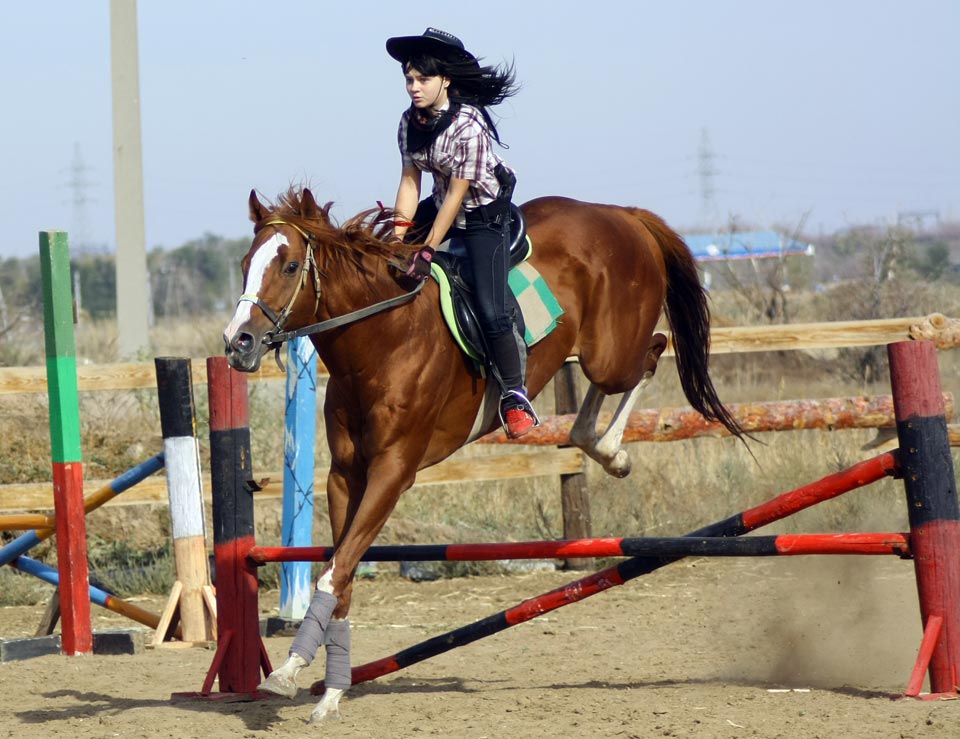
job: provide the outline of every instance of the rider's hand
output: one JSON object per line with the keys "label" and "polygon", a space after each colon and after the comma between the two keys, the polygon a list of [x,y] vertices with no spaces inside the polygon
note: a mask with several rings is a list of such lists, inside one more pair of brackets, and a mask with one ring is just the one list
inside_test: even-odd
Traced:
{"label": "rider's hand", "polygon": [[412,255],[410,263],[405,272],[407,276],[421,281],[426,279],[430,276],[431,270],[431,263],[435,250],[428,246],[424,246]]}

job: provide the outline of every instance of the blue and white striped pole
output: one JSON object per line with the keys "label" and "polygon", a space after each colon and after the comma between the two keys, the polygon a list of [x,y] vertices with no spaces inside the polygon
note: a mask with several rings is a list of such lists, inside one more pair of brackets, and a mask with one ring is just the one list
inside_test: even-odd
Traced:
{"label": "blue and white striped pole", "polygon": [[[284,451],[283,509],[282,514],[282,546],[308,546],[312,545],[314,460],[316,427],[317,356],[311,341],[304,336],[288,342]],[[300,621],[306,613],[312,594],[311,562],[283,562],[281,568],[280,618]]]}

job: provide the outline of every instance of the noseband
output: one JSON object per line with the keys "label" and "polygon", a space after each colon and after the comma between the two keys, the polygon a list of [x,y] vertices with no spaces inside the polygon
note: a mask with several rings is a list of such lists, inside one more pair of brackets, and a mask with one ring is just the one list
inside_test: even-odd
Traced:
{"label": "noseband", "polygon": [[257,295],[245,293],[240,296],[237,302],[250,302],[257,306],[274,325],[275,329],[265,333],[260,343],[276,347],[276,361],[283,370],[279,357],[279,350],[282,343],[291,339],[323,332],[361,320],[367,317],[386,310],[412,299],[423,287],[426,281],[419,281],[413,289],[406,293],[351,312],[344,315],[285,332],[283,328],[292,311],[301,291],[312,273],[316,298],[314,312],[314,316],[318,308],[321,292],[320,276],[327,277],[318,267],[314,253],[316,245],[315,238],[297,225],[283,220],[270,220],[264,226],[289,225],[302,235],[306,245],[306,255],[300,267],[300,278],[288,303],[278,315]]}

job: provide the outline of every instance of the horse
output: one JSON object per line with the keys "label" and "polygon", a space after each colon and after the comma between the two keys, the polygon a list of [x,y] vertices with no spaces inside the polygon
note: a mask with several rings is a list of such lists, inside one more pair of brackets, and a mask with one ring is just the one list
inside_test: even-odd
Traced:
{"label": "horse", "polygon": [[[349,613],[354,570],[419,472],[496,427],[499,390],[458,347],[440,314],[438,288],[434,281],[415,283],[404,275],[403,266],[417,247],[390,237],[394,214],[384,209],[366,211],[337,226],[330,217],[330,202],[321,208],[308,188],[292,187],[273,204],[263,204],[253,190],[248,203],[255,236],[241,264],[245,290],[223,335],[228,363],[237,371],[256,372],[265,354],[293,335],[309,335],[329,375],[323,413],[331,459],[327,490],[334,554],[320,575],[308,615],[299,631],[310,645],[269,676],[260,688],[294,698],[296,673],[309,663],[321,643],[327,643],[325,691],[310,720],[339,716],[338,699],[349,686]],[[563,312],[554,330],[528,350],[527,387],[534,398],[570,357],[576,357],[589,386],[570,433],[570,442],[618,478],[630,472],[630,459],[621,442],[626,422],[641,390],[653,376],[668,339],[655,329],[663,313],[670,328],[682,390],[693,408],[743,440],[745,432],[721,402],[709,374],[710,309],[692,255],[682,238],[654,213],[638,208],[582,202],[562,197],[541,197],[520,206],[533,247],[529,260],[549,286]],[[605,396],[623,394],[607,430],[597,434],[597,418]]]}

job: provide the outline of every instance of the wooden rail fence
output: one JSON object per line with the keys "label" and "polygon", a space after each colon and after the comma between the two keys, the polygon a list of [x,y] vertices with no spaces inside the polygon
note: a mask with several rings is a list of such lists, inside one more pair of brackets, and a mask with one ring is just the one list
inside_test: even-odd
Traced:
{"label": "wooden rail fence", "polygon": [[[926,339],[934,341],[940,349],[952,348],[960,345],[960,321],[937,313],[924,317],[750,327],[717,327],[711,331],[711,353],[720,354],[794,350],[816,350],[881,345],[909,339]],[[78,387],[80,391],[155,389],[154,363],[147,362],[100,365],[77,365]],[[47,391],[45,366],[0,367],[0,395],[23,393],[43,393]],[[259,372],[249,375],[248,382],[284,380],[286,375],[266,358]],[[192,360],[194,385],[205,385],[207,381],[205,358]],[[318,363],[318,374],[326,374],[326,369]],[[665,355],[672,355],[672,346],[668,346]]]}
{"label": "wooden rail fence", "polygon": [[[941,350],[960,345],[960,321],[938,314],[922,317],[756,327],[715,328],[711,335],[711,351],[715,354],[791,350],[814,350],[886,344],[911,338],[933,340]],[[882,428],[894,426],[889,396],[877,398],[851,398],[730,405],[736,416],[748,421],[748,430],[760,431],[805,428]],[[465,458],[459,454],[418,474],[417,485],[575,474],[583,470],[583,459],[579,449],[543,447],[535,452],[516,452]],[[632,416],[624,441],[660,441],[720,434],[713,424],[691,421],[689,409],[640,410]],[[83,392],[156,388],[154,362],[77,366],[78,388]],[[52,508],[51,482],[0,485],[0,511],[46,510]],[[0,367],[0,395],[46,393],[46,367]],[[148,478],[113,504],[163,503],[168,496],[164,477]],[[522,442],[544,445],[560,444],[572,417],[560,416],[551,419]],[[265,476],[259,498],[282,497],[282,472],[272,472]],[[285,380],[285,375],[273,362],[266,362],[247,379],[254,382]],[[192,361],[194,385],[207,384],[205,360]],[[315,475],[315,493],[324,493],[327,471],[320,468]],[[951,445],[960,445],[960,427],[950,426]],[[99,488],[105,481],[89,480],[84,483],[90,489]],[[496,443],[506,439],[494,433],[483,441]],[[953,398],[945,397],[949,415],[953,408]],[[326,374],[325,368],[318,364],[318,375]]]}

